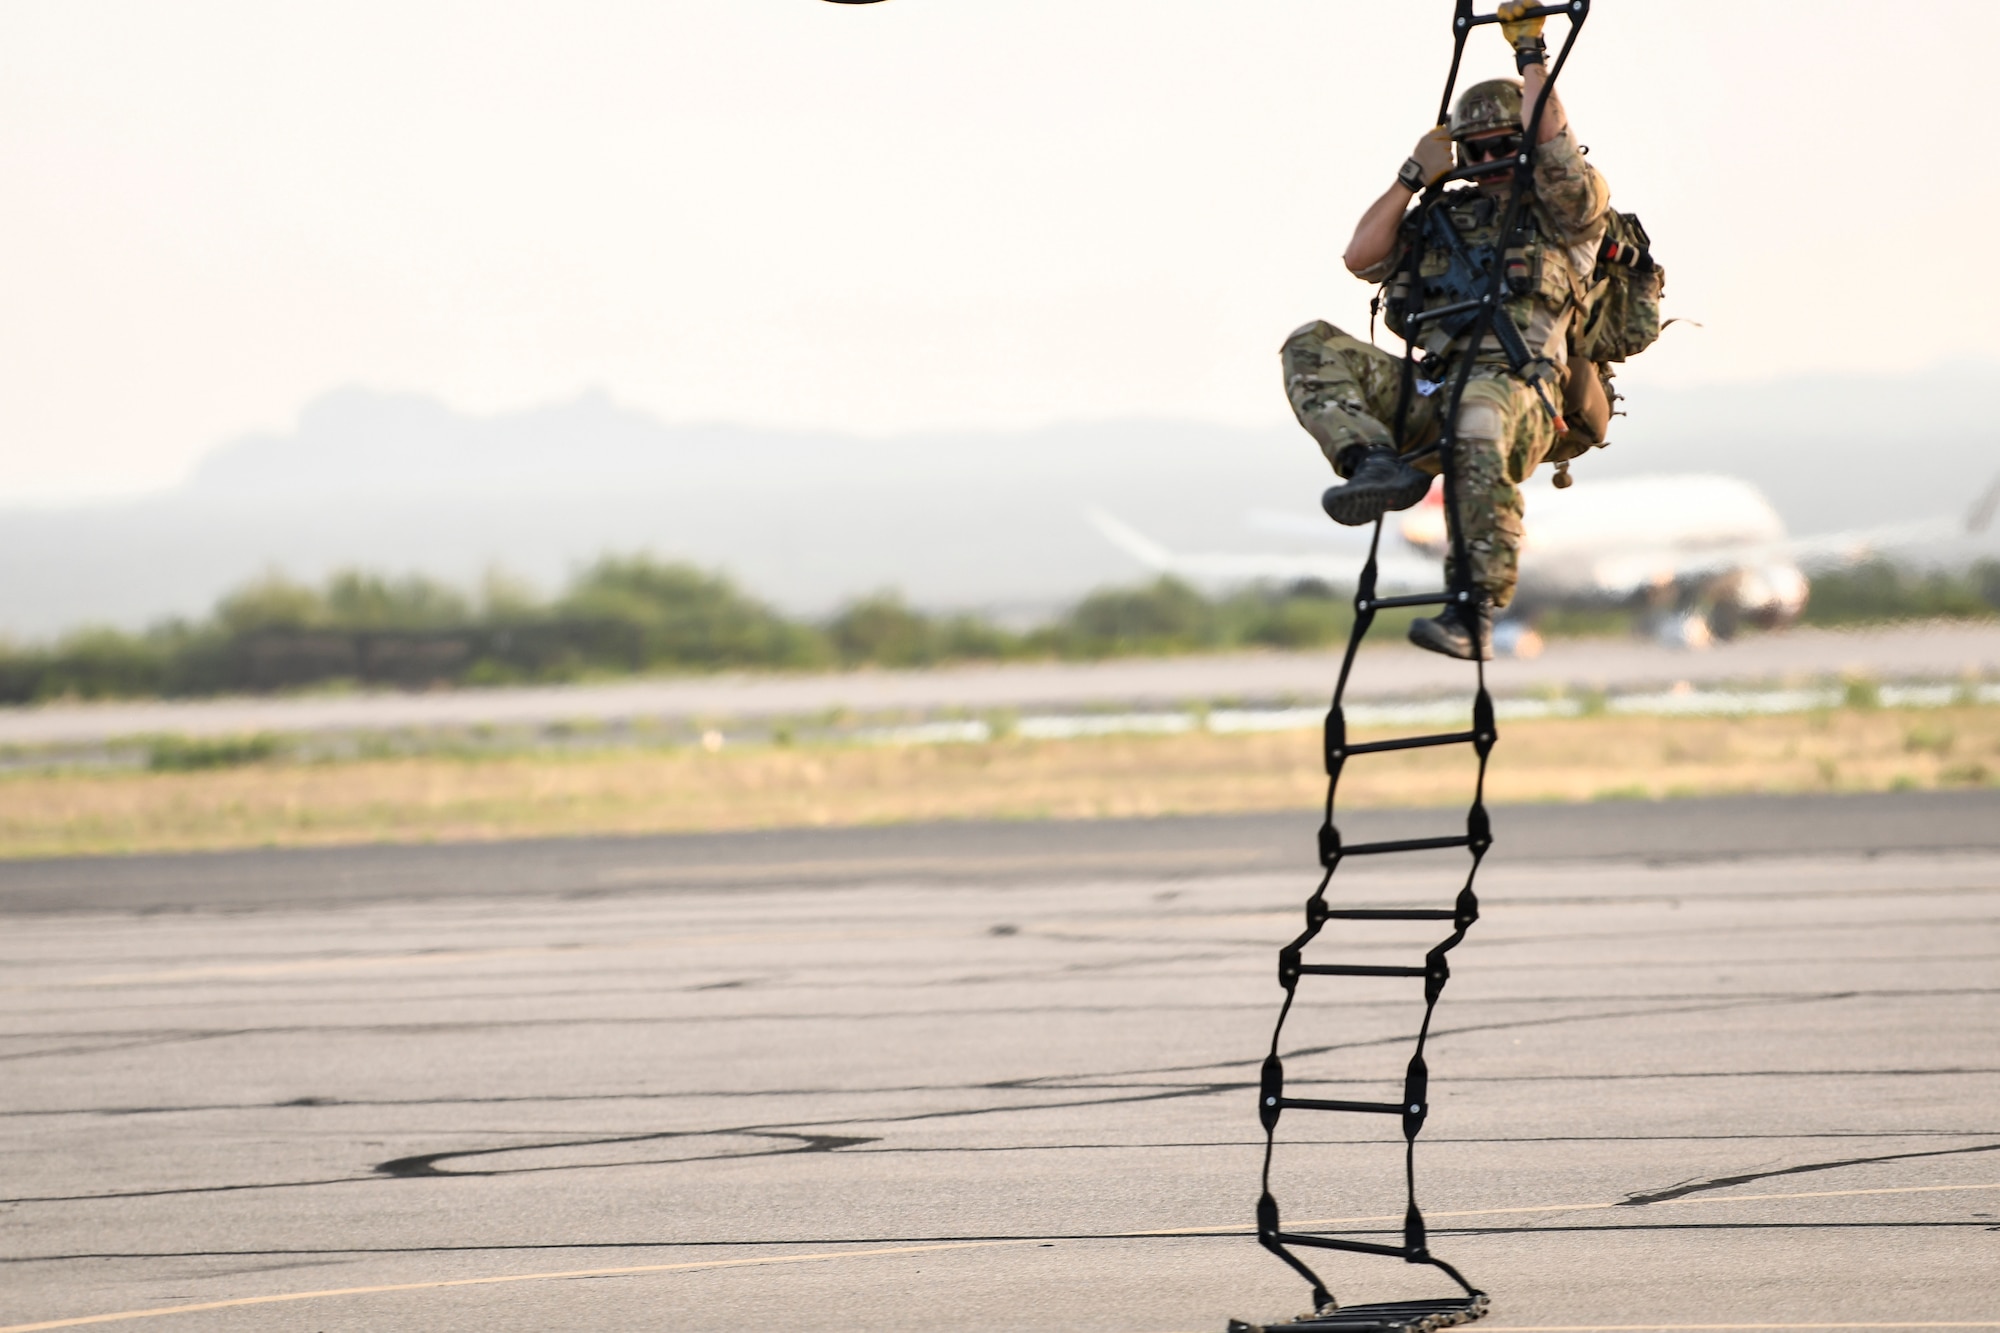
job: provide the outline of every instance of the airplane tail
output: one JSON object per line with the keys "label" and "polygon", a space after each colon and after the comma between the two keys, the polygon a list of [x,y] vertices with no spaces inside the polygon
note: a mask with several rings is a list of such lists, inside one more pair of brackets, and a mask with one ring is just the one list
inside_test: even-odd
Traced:
{"label": "airplane tail", "polygon": [[1996,474],[1992,482],[1968,512],[1965,522],[1966,534],[1975,536],[1982,534],[1991,523],[2000,507],[2000,474]]}
{"label": "airplane tail", "polygon": [[1086,511],[1088,518],[1107,540],[1148,567],[1159,571],[1172,571],[1176,564],[1175,557],[1171,551],[1101,509],[1093,507]]}

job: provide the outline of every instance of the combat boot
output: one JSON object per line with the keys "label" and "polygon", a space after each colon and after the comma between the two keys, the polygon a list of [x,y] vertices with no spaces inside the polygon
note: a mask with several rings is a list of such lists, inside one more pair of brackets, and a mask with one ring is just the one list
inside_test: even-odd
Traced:
{"label": "combat boot", "polygon": [[1411,466],[1391,446],[1385,445],[1348,446],[1362,452],[1348,469],[1349,480],[1326,490],[1322,498],[1323,509],[1334,521],[1347,526],[1359,526],[1374,522],[1386,512],[1407,509],[1424,500],[1433,478]]}
{"label": "combat boot", "polygon": [[1415,619],[1408,630],[1409,641],[1422,648],[1462,660],[1493,660],[1492,614],[1482,601],[1475,610],[1457,602],[1447,606],[1435,617]]}

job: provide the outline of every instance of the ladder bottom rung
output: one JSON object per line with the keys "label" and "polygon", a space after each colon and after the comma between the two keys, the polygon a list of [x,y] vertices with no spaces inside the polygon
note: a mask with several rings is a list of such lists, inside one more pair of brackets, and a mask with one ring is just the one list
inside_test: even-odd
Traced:
{"label": "ladder bottom rung", "polygon": [[1454,909],[1331,909],[1324,914],[1330,919],[1359,920],[1455,920],[1457,915]]}
{"label": "ladder bottom rung", "polygon": [[1345,1306],[1320,1316],[1269,1324],[1253,1324],[1238,1320],[1229,1321],[1229,1333],[1427,1333],[1476,1320],[1485,1315],[1490,1308],[1486,1297],[1481,1293],[1472,1297],[1440,1300],[1420,1300]]}

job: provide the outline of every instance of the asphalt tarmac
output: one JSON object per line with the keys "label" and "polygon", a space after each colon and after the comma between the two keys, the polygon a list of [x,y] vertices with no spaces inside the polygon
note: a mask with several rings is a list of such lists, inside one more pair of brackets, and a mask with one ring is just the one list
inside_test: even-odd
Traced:
{"label": "asphalt tarmac", "polygon": [[[0,868],[0,1255],[0,1331],[121,1324],[166,1330],[937,1329],[1220,1330],[1225,1318],[1296,1314],[1305,1288],[1248,1236],[1261,1153],[1254,1084],[1280,998],[1273,965],[1310,889],[1310,819],[1287,817],[1001,825],[21,864]],[[1486,1329],[2000,1326],[2000,792],[1501,809],[1481,889],[1484,913],[1454,961],[1428,1046],[1432,1107],[1416,1163],[1433,1248],[1494,1297]],[[1288,1225],[1392,1243],[1400,1236],[1402,1152],[1394,1118],[1288,1110],[1272,1179]],[[1283,1041],[1293,1095],[1358,1101],[1396,1097],[1422,1001],[1410,979],[1306,977]],[[1348,905],[1446,904],[1464,872],[1458,852],[1344,866],[1335,887]],[[1350,921],[1331,926],[1310,961],[1416,963],[1440,926]],[[1348,1302],[1446,1293],[1437,1273],[1389,1260],[1334,1255],[1322,1270]],[[1426,812],[1381,815],[1378,828],[1429,828]]]}

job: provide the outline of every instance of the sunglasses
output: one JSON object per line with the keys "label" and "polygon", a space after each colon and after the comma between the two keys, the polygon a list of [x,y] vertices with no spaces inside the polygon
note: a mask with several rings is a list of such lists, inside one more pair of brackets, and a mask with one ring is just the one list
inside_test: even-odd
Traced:
{"label": "sunglasses", "polygon": [[1470,164],[1492,159],[1496,160],[1517,155],[1521,149],[1522,137],[1519,133],[1480,139],[1459,140],[1458,149],[1465,162]]}

